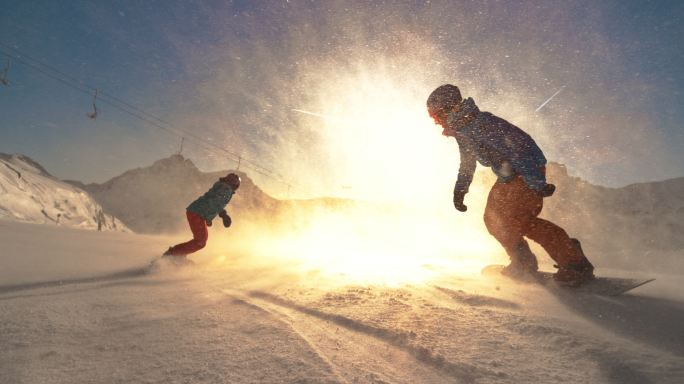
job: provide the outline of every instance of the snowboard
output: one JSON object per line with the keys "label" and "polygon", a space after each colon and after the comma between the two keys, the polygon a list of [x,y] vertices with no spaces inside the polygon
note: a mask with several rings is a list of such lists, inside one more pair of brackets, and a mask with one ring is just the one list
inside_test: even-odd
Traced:
{"label": "snowboard", "polygon": [[[597,277],[591,280],[585,282],[578,286],[570,286],[557,283],[553,278],[553,272],[538,271],[535,275],[532,276],[533,281],[548,286],[554,286],[583,293],[592,294],[603,296],[618,296],[655,280],[654,278],[646,279],[616,278],[618,277]],[[482,269],[481,273],[486,276],[500,277],[507,278],[507,276],[500,274],[505,265],[488,265]],[[524,282],[526,280],[518,280],[511,278],[511,280]]]}
{"label": "snowboard", "polygon": [[169,255],[155,258],[150,263],[148,269],[149,272],[156,271],[160,269],[168,267],[173,268],[178,268],[189,267],[195,265],[195,262],[191,260],[186,257],[174,256],[167,256]]}

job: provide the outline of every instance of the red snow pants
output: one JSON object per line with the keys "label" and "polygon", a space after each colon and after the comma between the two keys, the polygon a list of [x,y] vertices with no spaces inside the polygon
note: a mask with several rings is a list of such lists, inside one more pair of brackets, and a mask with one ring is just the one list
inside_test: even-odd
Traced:
{"label": "red snow pants", "polygon": [[489,232],[499,241],[510,256],[514,257],[518,245],[526,237],[540,244],[553,260],[559,265],[583,261],[582,254],[575,246],[564,229],[549,221],[537,217],[541,212],[543,204],[543,199],[538,193],[527,186],[522,177],[518,175],[511,181],[507,183],[496,183],[489,193],[484,215],[485,224]]}
{"label": "red snow pants", "polygon": [[173,246],[167,253],[171,255],[186,255],[197,251],[205,247],[208,237],[207,225],[205,219],[195,213],[186,210],[186,214],[189,225],[193,235],[193,239],[184,243]]}

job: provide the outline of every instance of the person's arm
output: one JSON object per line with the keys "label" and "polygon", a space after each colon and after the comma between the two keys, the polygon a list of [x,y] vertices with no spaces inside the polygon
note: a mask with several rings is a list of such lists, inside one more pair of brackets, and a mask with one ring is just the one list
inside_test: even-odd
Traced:
{"label": "person's arm", "polygon": [[222,218],[223,223],[224,227],[228,228],[229,227],[231,226],[232,221],[230,217],[227,213],[225,209],[221,210],[218,215]]}
{"label": "person's arm", "polygon": [[[214,184],[203,196],[203,197],[206,201],[208,206],[211,207],[217,196],[216,184]],[[208,227],[212,226],[212,220],[206,220],[207,224]]]}
{"label": "person's arm", "polygon": [[473,177],[476,167],[476,161],[475,144],[470,138],[463,136],[459,136],[457,140],[459,145],[460,159],[460,163],[457,181],[455,185],[454,192],[466,194],[473,179]]}
{"label": "person's arm", "polygon": [[476,155],[474,142],[469,138],[460,134],[457,139],[460,155],[460,161],[458,177],[454,189],[454,198],[453,200],[455,208],[460,211],[467,211],[467,206],[463,204],[464,195],[468,192],[469,187],[472,182],[474,173],[476,168]]}

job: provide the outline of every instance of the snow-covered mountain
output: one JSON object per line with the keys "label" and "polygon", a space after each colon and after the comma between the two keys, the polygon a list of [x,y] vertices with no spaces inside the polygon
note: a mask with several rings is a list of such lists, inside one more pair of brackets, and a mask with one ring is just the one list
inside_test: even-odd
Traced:
{"label": "snow-covered mountain", "polygon": [[127,227],[101,207],[88,193],[74,186],[59,180],[51,175],[39,164],[27,156],[16,154],[11,155],[0,153],[0,218],[9,220],[43,224],[50,224],[87,229],[94,229],[118,231],[128,231]]}
{"label": "snow-covered mountain", "polygon": [[[166,233],[186,228],[185,207],[205,192],[221,177],[225,176],[229,171],[203,173],[189,160],[180,155],[173,156],[159,160],[150,166],[130,170],[102,184],[79,185],[88,191],[107,211],[111,212],[137,233]],[[233,197],[227,209],[230,213],[238,213],[242,218],[273,212],[282,204],[263,192],[248,176],[241,172],[235,172],[241,175],[242,181],[240,189]]]}
{"label": "snow-covered mountain", "polygon": [[665,271],[684,266],[682,258],[684,251],[684,178],[679,178],[656,182],[634,184],[619,188],[608,188],[591,184],[577,177],[570,176],[564,166],[551,163],[547,169],[548,181],[557,185],[557,192],[550,198],[545,199],[545,208],[541,216],[560,224],[571,235],[581,239],[585,250],[591,258],[604,265],[618,265],[623,268],[638,269],[642,268],[651,269],[655,268]]}
{"label": "snow-covered mountain", "polygon": [[[642,266],[662,270],[682,267],[681,254],[684,249],[684,216],[684,178],[632,185],[621,188],[608,188],[591,184],[577,177],[570,176],[564,166],[552,162],[547,168],[548,180],[558,186],[555,196],[545,199],[545,209],[541,216],[560,224],[569,234],[582,240],[585,251],[598,265],[637,269]],[[178,154],[155,162],[150,166],[128,171],[102,184],[78,185],[87,191],[109,212],[119,218],[131,229],[140,233],[166,233],[186,229],[184,211],[186,206],[210,187],[220,177],[229,171],[203,173],[189,160]],[[342,202],[324,199],[309,201],[286,201],[274,199],[264,192],[244,173],[240,173],[243,181],[240,191],[235,195],[227,210],[243,220],[258,217],[271,217],[287,212],[287,208],[309,206],[322,206],[328,208]],[[481,170],[482,175],[476,177],[476,182],[488,182],[492,180],[489,170]]]}

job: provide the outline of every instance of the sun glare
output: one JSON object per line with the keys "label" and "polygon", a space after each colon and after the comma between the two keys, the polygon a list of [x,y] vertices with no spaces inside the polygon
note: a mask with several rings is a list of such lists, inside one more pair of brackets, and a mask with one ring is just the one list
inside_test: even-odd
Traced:
{"label": "sun glare", "polygon": [[264,241],[258,241],[259,256],[281,260],[304,271],[315,271],[335,281],[392,284],[424,282],[445,274],[477,272],[482,266],[497,260],[499,248],[483,227],[481,216],[483,193],[470,194],[466,201],[472,209],[468,214],[457,214],[451,204],[453,184],[458,171],[458,147],[454,141],[445,139],[426,111],[425,100],[432,86],[407,74],[419,68],[395,68],[379,66],[371,69],[360,67],[346,73],[341,71],[333,76],[322,76],[311,102],[291,109],[301,117],[302,124],[319,133],[324,148],[326,172],[337,184],[329,195],[347,197],[363,204],[355,208],[293,213],[301,223],[282,225]]}
{"label": "sun glare", "polygon": [[458,152],[454,142],[443,139],[441,131],[428,116],[425,106],[427,94],[432,86],[423,81],[409,80],[406,68],[399,70],[382,66],[372,68],[356,67],[353,71],[337,73],[333,76],[324,76],[311,103],[297,110],[301,115],[301,124],[306,125],[320,134],[327,158],[326,164],[340,184],[332,187],[343,196],[356,199],[382,201],[416,201],[434,198],[434,191],[441,191],[442,195],[450,193],[448,185],[454,183],[450,179],[456,172]]}
{"label": "sun glare", "polygon": [[411,210],[398,203],[391,208],[373,209],[360,207],[298,212],[284,225],[277,225],[277,229],[268,232],[261,230],[240,237],[249,253],[251,262],[258,266],[266,266],[289,270],[308,275],[312,272],[331,283],[346,284],[350,283],[394,285],[426,282],[444,276],[476,273],[485,265],[496,261],[497,247],[479,227],[449,219],[449,215]]}

